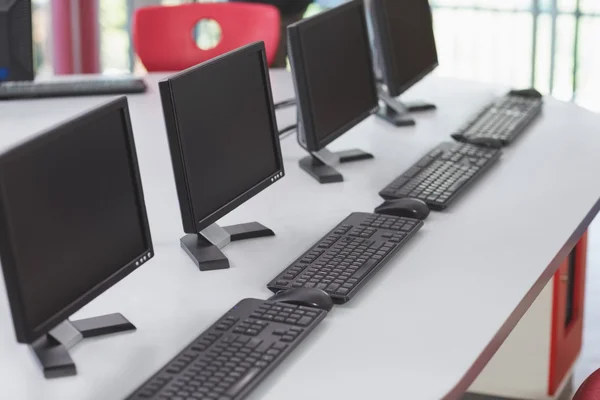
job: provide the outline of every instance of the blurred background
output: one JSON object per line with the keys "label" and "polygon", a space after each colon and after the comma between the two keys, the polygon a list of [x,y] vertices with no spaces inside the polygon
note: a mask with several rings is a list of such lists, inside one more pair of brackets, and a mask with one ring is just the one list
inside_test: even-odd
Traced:
{"label": "blurred background", "polygon": [[[515,87],[535,86],[540,91],[566,101],[573,101],[593,111],[600,111],[600,75],[592,71],[600,71],[600,52],[594,50],[595,42],[600,36],[600,0],[430,0],[434,11],[434,18],[440,63],[436,75],[499,83]],[[130,25],[134,10],[139,7],[157,4],[179,4],[194,1],[178,0],[99,0],[101,51],[101,66],[104,73],[137,72],[144,71],[131,48]],[[34,0],[34,34],[37,72],[52,72],[49,0]],[[198,31],[197,40],[201,47],[209,47],[218,39],[219,27],[205,22]],[[315,4],[308,9],[307,16],[324,10],[324,4],[337,2],[330,0]],[[212,0],[199,0],[206,3]]]}

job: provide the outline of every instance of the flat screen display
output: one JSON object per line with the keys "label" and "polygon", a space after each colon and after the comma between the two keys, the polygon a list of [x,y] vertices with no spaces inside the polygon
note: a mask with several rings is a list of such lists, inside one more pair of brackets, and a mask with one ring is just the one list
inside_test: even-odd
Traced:
{"label": "flat screen display", "polygon": [[[11,151],[0,157],[0,182],[6,238],[1,239],[10,246],[23,309],[25,326],[28,331],[35,329],[72,304],[143,254],[151,245],[145,233],[145,211],[136,178],[137,164],[131,156],[125,108],[113,107],[111,111],[73,121]],[[3,263],[11,261],[2,254]]]}
{"label": "flat screen display", "polygon": [[[310,104],[309,112],[317,142],[322,143],[329,142],[345,132],[346,128],[367,117],[377,105],[378,101],[363,3],[362,1],[356,1],[315,17],[297,25],[299,49],[293,49],[295,68],[303,70],[305,79],[298,84],[306,84],[309,99],[303,99]],[[302,74],[295,73],[302,80]]]}
{"label": "flat screen display", "polygon": [[242,51],[202,65],[171,79],[171,95],[180,143],[180,149],[191,205],[197,224],[209,217],[282,169],[280,153],[272,108],[272,100],[268,89],[263,62],[263,51]]}
{"label": "flat screen display", "polygon": [[384,21],[384,26],[379,28],[389,44],[389,49],[383,51],[382,57],[389,57],[391,62],[385,63],[391,69],[388,73],[390,82],[386,82],[392,95],[399,95],[413,84],[438,65],[438,60],[433,28],[431,11],[428,0],[376,0],[375,5],[383,8],[374,12]]}

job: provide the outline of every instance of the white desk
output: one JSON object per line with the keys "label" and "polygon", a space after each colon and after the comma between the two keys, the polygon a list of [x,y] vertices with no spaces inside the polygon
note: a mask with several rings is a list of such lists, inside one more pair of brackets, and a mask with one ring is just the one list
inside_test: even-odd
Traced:
{"label": "white desk", "polygon": [[[348,304],[336,307],[316,331],[252,394],[251,399],[282,400],[329,399],[456,399],[466,389],[513,328],[598,211],[600,191],[596,176],[600,170],[600,117],[575,106],[547,98],[543,115],[504,156],[501,161],[446,212],[432,214],[419,234]],[[158,75],[147,78],[151,88],[149,94],[130,97],[130,107],[156,255],[154,259],[75,314],[78,318],[120,311],[137,326],[138,332],[85,341],[71,352],[79,370],[78,377],[46,381],[27,346],[16,344],[3,284],[0,288],[0,381],[3,399],[102,400],[124,398],[239,300],[245,297],[269,298],[266,283],[351,211],[370,211],[381,202],[377,192],[440,141],[449,139],[449,134],[487,101],[504,91],[468,82],[428,78],[409,92],[409,97],[419,97],[436,102],[439,111],[417,116],[417,127],[396,129],[372,117],[333,143],[331,149],[358,147],[373,153],[376,159],[339,166],[346,180],[343,184],[320,185],[297,167],[298,160],[305,155],[292,136],[282,142],[287,177],[225,217],[223,224],[258,220],[276,231],[277,237],[234,243],[224,250],[232,264],[231,270],[201,273],[179,246],[182,229],[157,86]],[[96,98],[69,99],[0,103],[0,148],[4,148],[47,126],[107,100]],[[275,100],[292,96],[289,74],[279,71],[272,74]],[[281,126],[292,122],[293,110],[282,111]]]}

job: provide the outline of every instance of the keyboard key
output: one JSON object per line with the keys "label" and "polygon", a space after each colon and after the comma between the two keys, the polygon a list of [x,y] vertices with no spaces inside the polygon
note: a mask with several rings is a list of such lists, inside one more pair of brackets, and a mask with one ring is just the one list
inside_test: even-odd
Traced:
{"label": "keyboard key", "polygon": [[355,279],[359,279],[359,280],[365,276],[376,264],[375,260],[370,260],[355,273],[352,277]]}
{"label": "keyboard key", "polygon": [[330,292],[334,292],[338,289],[340,285],[337,283],[332,283],[325,289]]}
{"label": "keyboard key", "polygon": [[286,349],[288,346],[287,344],[279,342],[275,342],[272,347],[275,349],[282,351]]}
{"label": "keyboard key", "polygon": [[300,318],[297,322],[298,325],[303,326],[308,326],[313,320],[314,319],[308,316],[303,316],[305,317]]}
{"label": "keyboard key", "polygon": [[235,396],[246,386],[260,373],[261,369],[257,367],[254,367],[247,372],[239,381],[226,392],[227,396]]}

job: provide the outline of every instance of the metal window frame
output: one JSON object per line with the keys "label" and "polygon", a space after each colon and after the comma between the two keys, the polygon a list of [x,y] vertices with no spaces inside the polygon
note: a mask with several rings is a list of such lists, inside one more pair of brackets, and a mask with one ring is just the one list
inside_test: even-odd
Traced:
{"label": "metal window frame", "polygon": [[549,62],[550,66],[549,86],[551,94],[554,90],[554,80],[556,71],[556,67],[555,63],[557,46],[557,25],[558,17],[564,15],[569,15],[574,17],[575,23],[575,27],[573,47],[573,67],[571,80],[572,84],[572,93],[571,100],[576,101],[579,87],[578,77],[579,69],[579,50],[581,31],[581,22],[582,18],[600,18],[600,13],[594,12],[583,12],[581,9],[581,0],[576,0],[576,6],[574,11],[564,11],[559,9],[558,4],[558,0],[551,0],[550,9],[543,9],[541,5],[541,0],[531,0],[531,4],[529,8],[502,9],[493,7],[472,6],[437,4],[434,0],[431,5],[434,11],[437,9],[461,11],[479,11],[503,13],[530,13],[532,17],[532,41],[531,74],[530,83],[533,88],[536,78],[538,41],[537,37],[539,26],[539,18],[544,15],[551,15],[551,53]]}

